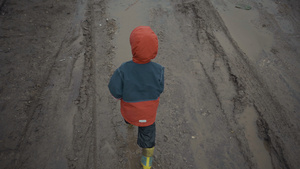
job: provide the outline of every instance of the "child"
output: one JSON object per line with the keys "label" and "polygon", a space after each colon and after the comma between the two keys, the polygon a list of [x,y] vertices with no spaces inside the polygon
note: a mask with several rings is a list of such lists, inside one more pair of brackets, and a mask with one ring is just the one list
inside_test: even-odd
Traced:
{"label": "child", "polygon": [[156,112],[159,104],[159,97],[164,89],[164,68],[163,66],[150,61],[156,57],[158,49],[158,40],[156,35],[149,26],[139,26],[133,30],[130,36],[130,41],[133,58],[132,61],[125,62],[115,71],[111,78],[108,86],[111,93],[114,97],[121,100],[121,113],[126,123],[138,126],[138,138],[137,143],[142,149],[143,147],[141,162],[144,169],[150,169],[152,165],[153,154],[154,150],[156,130],[155,125]]}

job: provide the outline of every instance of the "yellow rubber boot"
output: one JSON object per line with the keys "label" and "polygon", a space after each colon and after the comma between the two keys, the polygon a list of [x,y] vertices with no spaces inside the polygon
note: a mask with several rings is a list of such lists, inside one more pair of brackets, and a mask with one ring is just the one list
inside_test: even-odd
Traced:
{"label": "yellow rubber boot", "polygon": [[154,151],[154,147],[150,148],[143,148],[142,153],[141,163],[143,167],[143,169],[151,169],[152,165],[153,157],[152,158]]}

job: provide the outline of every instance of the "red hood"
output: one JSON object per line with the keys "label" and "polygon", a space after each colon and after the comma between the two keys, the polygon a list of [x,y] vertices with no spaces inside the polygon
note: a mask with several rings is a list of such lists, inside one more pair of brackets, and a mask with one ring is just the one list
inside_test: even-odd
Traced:
{"label": "red hood", "polygon": [[130,41],[133,58],[133,62],[141,64],[144,64],[149,62],[156,57],[158,49],[158,40],[156,35],[149,26],[138,26],[140,27],[136,27],[132,32],[130,36]]}

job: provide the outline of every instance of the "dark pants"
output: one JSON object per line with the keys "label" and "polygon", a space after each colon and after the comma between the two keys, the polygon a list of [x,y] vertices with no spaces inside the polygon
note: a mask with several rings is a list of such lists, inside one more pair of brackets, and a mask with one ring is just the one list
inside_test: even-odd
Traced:
{"label": "dark pants", "polygon": [[[138,127],[138,135],[137,144],[142,148],[151,148],[155,146],[156,129],[155,124],[154,122],[152,125],[144,127]],[[128,124],[130,124],[126,121],[124,121]]]}

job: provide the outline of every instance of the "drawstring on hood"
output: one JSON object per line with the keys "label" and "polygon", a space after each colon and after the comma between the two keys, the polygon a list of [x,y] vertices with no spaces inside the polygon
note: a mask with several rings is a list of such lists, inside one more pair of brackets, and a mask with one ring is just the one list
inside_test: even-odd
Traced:
{"label": "drawstring on hood", "polygon": [[153,31],[149,26],[138,26],[140,27],[136,27],[132,32],[130,36],[130,41],[133,58],[133,62],[141,64],[144,64],[149,62],[156,57],[158,50],[158,39],[156,35]]}

